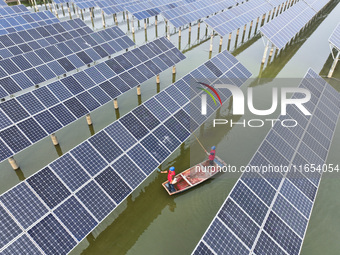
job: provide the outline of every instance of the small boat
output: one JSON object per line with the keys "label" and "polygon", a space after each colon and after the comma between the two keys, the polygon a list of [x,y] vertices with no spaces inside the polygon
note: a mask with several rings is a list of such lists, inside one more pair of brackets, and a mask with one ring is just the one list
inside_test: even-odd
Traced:
{"label": "small boat", "polygon": [[214,162],[214,166],[210,167],[208,159],[186,170],[181,173],[176,175],[174,178],[176,182],[174,186],[176,190],[175,192],[169,192],[169,185],[168,181],[163,182],[162,185],[168,193],[170,195],[178,194],[191,188],[207,180],[218,173],[217,166],[223,167],[226,163],[218,157],[216,155]]}

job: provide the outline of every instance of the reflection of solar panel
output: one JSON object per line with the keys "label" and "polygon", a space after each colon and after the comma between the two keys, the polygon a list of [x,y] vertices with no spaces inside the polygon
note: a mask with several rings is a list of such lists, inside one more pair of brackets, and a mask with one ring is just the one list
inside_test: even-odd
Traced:
{"label": "reflection of solar panel", "polygon": [[[46,47],[16,56],[10,59],[0,60],[0,66],[4,71],[0,80],[0,85],[7,93],[0,94],[1,97],[9,95],[53,78],[113,54],[121,50],[134,45],[133,41],[117,27],[113,27],[97,32],[93,32],[86,34],[76,38],[61,42],[54,45],[55,41],[51,41],[52,45],[46,42]],[[78,32],[82,31],[78,28]]]}
{"label": "reflection of solar panel", "polygon": [[307,23],[317,13],[306,4],[306,3],[301,1],[297,3],[281,14],[260,28],[261,33],[269,40],[279,49],[283,48],[287,44]]}
{"label": "reflection of solar panel", "polygon": [[340,50],[340,22],[332,33],[329,39],[329,43],[335,47],[336,47],[339,52]]}
{"label": "reflection of solar panel", "polygon": [[79,37],[86,34],[93,32],[81,19],[75,19],[57,23],[55,23],[37,28],[34,28],[18,32],[14,32],[9,34],[3,35],[0,36],[0,57],[3,59],[8,58],[42,48],[55,44],[66,41],[73,38]]}
{"label": "reflection of solar panel", "polygon": [[[4,102],[0,104],[1,124],[0,137],[16,152],[25,148],[67,125],[122,94],[123,93],[172,66],[184,59],[184,55],[173,45],[166,38],[160,38],[141,47],[137,48],[78,73],[37,89]],[[158,66],[157,72],[153,72],[149,70],[146,64],[154,63],[160,61],[164,64]],[[21,139],[20,147],[8,136],[16,137]],[[171,59],[166,65],[160,58],[161,54]],[[3,151],[0,155],[1,161],[8,157],[7,151]],[[152,74],[148,77],[144,77],[145,69]],[[149,57],[143,58],[144,53]]]}
{"label": "reflection of solar panel", "polygon": [[[15,188],[29,185],[36,193],[35,201],[42,207],[42,213],[48,208],[54,212],[45,214],[38,220],[31,219],[23,229],[28,230],[27,234],[35,243],[19,241],[22,230],[13,219],[16,214],[12,212],[14,206],[6,206],[6,212],[0,205],[0,212],[6,226],[0,225],[1,233],[6,233],[5,238],[1,238],[0,247],[5,252],[13,246],[5,247],[11,242],[19,246],[15,249],[20,249],[24,244],[26,250],[34,250],[36,245],[46,253],[55,248],[60,253],[67,253],[78,243],[102,220],[157,168],[190,134],[189,126],[180,124],[190,121],[193,123],[192,127],[196,128],[206,120],[214,111],[212,107],[216,109],[212,100],[208,101],[209,115],[197,122],[190,117],[191,109],[199,110],[190,103],[191,95],[200,100],[200,95],[190,87],[191,83],[197,83],[187,75],[163,91],[174,103],[177,110],[171,114],[166,108],[165,102],[157,99],[159,94],[153,97],[97,134],[93,136],[43,169],[1,196],[1,200],[12,193]],[[240,74],[239,79],[246,80],[251,74],[231,55],[225,50],[207,62],[212,70],[222,70],[220,78],[235,77],[236,72]],[[206,65],[202,65],[196,70],[201,76],[199,77],[212,78],[216,82],[220,83]],[[167,112],[168,117],[162,120],[152,113],[156,112]],[[26,203],[18,196],[14,202],[19,205]],[[219,61],[224,65],[220,67],[214,65]],[[154,108],[155,104],[148,101],[158,101],[157,108]],[[137,131],[139,127],[143,127],[146,132]],[[61,237],[63,242],[56,243]],[[223,102],[228,98],[224,95]],[[177,100],[177,98],[184,98],[184,100]],[[82,176],[78,180],[77,175]],[[20,210],[16,206],[14,210]],[[221,96],[224,91],[220,90]],[[67,215],[68,210],[72,212]],[[126,148],[120,146],[124,144]],[[135,176],[139,177],[131,179]]]}
{"label": "reflection of solar panel", "polygon": [[190,23],[198,20],[219,11],[226,9],[236,4],[234,0],[225,0],[211,1],[201,0],[181,6],[162,12],[162,15],[168,20],[177,28]]}
{"label": "reflection of solar panel", "polygon": [[15,15],[21,14],[21,15],[26,13],[30,13],[30,11],[23,5],[18,5],[14,6],[1,6],[0,9],[0,17],[9,17]]}
{"label": "reflection of solar panel", "polygon": [[307,4],[317,12],[318,12],[322,9],[323,9],[325,5],[329,2],[331,1],[329,0],[304,0]]}
{"label": "reflection of solar panel", "polygon": [[[286,116],[279,116],[280,120],[290,119],[294,118],[299,124],[295,127],[289,128],[282,127],[281,123],[276,123],[270,131],[249,163],[250,167],[289,165],[302,166],[302,169],[293,169],[285,175],[285,172],[246,172],[241,176],[199,243],[193,254],[222,254],[249,254],[299,254],[317,192],[321,177],[320,171],[310,171],[303,167],[322,166],[326,160],[340,111],[340,94],[313,71],[310,68],[299,87],[308,89],[312,95],[312,99],[304,106],[311,112],[313,116],[306,116],[302,114],[294,107],[288,107]],[[292,98],[298,98],[302,94],[296,93]]]}
{"label": "reflection of solar panel", "polygon": [[60,21],[49,11],[44,11],[42,12],[32,13],[22,14],[12,15],[14,16],[4,18],[0,18],[0,35],[11,33],[16,31],[20,31],[28,29],[35,27],[42,26],[58,22]]}
{"label": "reflection of solar panel", "polygon": [[221,13],[211,17],[204,21],[215,30],[220,36],[224,36],[246,24],[256,18],[266,13],[272,9],[272,6],[268,3],[261,0],[253,0],[227,10]]}

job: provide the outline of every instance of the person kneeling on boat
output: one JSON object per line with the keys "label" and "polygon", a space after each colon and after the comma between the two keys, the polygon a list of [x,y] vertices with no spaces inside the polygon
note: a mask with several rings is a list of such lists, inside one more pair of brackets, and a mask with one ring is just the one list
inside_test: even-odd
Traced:
{"label": "person kneeling on boat", "polygon": [[176,191],[175,186],[174,188],[175,180],[174,182],[175,171],[175,167],[170,167],[168,171],[161,171],[161,173],[168,173],[168,177],[166,178],[168,178],[169,186],[169,190],[171,193]]}
{"label": "person kneeling on boat", "polygon": [[209,154],[209,158],[208,156],[209,159],[209,162],[210,166],[214,166],[215,152],[216,147],[214,145],[213,147],[212,145],[211,150]]}

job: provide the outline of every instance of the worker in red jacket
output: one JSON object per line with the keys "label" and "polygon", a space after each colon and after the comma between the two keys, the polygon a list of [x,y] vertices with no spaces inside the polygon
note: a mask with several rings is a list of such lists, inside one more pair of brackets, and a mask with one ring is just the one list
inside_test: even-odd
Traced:
{"label": "worker in red jacket", "polygon": [[170,167],[168,171],[161,171],[161,173],[168,173],[168,176],[169,190],[171,193],[176,191],[175,186],[174,188],[175,181],[174,183],[174,178],[176,174],[175,173],[175,167],[171,166],[173,167]]}
{"label": "worker in red jacket", "polygon": [[209,158],[208,156],[209,159],[209,162],[210,166],[214,166],[215,152],[216,147],[214,145],[213,147],[212,145],[211,150],[209,154]]}

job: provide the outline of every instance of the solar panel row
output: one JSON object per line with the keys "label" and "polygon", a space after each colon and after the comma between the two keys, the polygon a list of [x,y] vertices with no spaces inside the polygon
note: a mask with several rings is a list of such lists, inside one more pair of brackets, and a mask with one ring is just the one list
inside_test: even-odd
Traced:
{"label": "solar panel row", "polygon": [[[223,79],[233,80],[237,86],[241,86],[246,79],[251,75],[230,53],[224,51],[164,90],[70,151],[1,196],[0,212],[2,220],[0,226],[1,239],[0,251],[7,253],[24,249],[31,251],[40,250],[46,253],[61,254],[66,254],[94,228],[179,146],[190,136],[190,132],[195,130],[218,108],[211,99],[208,103],[208,115],[203,117],[195,105],[196,100],[200,101],[201,91],[192,88],[199,81],[210,79],[220,84]],[[230,96],[230,92],[219,90],[224,102]],[[15,189],[25,190],[25,194],[20,197],[12,198],[16,195]],[[29,215],[19,213],[26,210],[30,211]],[[218,78],[213,73],[219,73]],[[28,196],[28,200],[21,198]],[[197,119],[193,116],[201,116]]]}
{"label": "solar panel row", "polygon": [[41,48],[71,39],[73,39],[89,33],[94,32],[80,19],[75,19],[57,23],[55,23],[48,25],[17,32],[12,33],[0,36],[0,55],[1,59],[10,58],[14,56],[29,52]]}
{"label": "solar panel row", "polygon": [[218,0],[212,1],[201,0],[181,6],[162,12],[162,15],[172,24],[177,28],[198,20],[205,17],[220,11],[228,8],[236,4],[234,0]]}
{"label": "solar panel row", "polygon": [[44,11],[42,12],[33,13],[25,14],[18,14],[15,16],[8,17],[4,18],[0,18],[0,35],[11,33],[17,31],[21,31],[32,28],[46,25],[58,22],[60,21],[49,11]]}
{"label": "solar panel row", "polygon": [[16,5],[14,6],[1,6],[0,9],[0,18],[4,17],[8,17],[19,14],[20,13],[22,15],[26,13],[30,13],[30,11],[23,5]]}
{"label": "solar panel row", "polygon": [[304,0],[309,6],[317,12],[318,12],[322,9],[323,9],[325,5],[329,2],[331,1],[329,0]]}
{"label": "solar panel row", "polygon": [[[192,254],[195,254],[238,254],[299,254],[307,227],[313,205],[321,178],[322,171],[311,172],[305,167],[322,165],[326,160],[340,111],[340,94],[310,68],[299,87],[311,90],[312,98],[305,106],[313,115],[305,116],[294,106],[287,108],[287,115],[280,115],[279,120],[294,119],[299,123],[296,127],[287,128],[278,123],[271,129],[249,163],[249,167],[272,166],[289,166],[294,165],[303,167],[286,172],[244,172],[237,182]],[[295,93],[292,98],[300,98],[302,93]]]}
{"label": "solar panel row", "polygon": [[64,74],[108,56],[134,45],[134,42],[117,27],[113,27],[104,30],[88,34],[53,45],[16,56],[10,59],[0,60],[0,65],[2,72],[0,76],[0,97],[4,97]]}
{"label": "solar panel row", "polygon": [[[0,104],[0,117],[1,121],[0,128],[0,138],[3,142],[3,148],[0,155],[0,162],[12,154],[22,150],[87,114],[132,88],[133,88],[179,62],[185,58],[183,54],[165,38],[161,38],[154,41],[87,69],[40,88],[4,102]],[[13,152],[8,154],[8,148]]]}
{"label": "solar panel row", "polygon": [[279,49],[283,48],[287,44],[313,17],[317,13],[313,9],[308,6],[304,1],[300,1],[287,10],[283,13],[264,25],[260,29],[261,33],[269,40]]}
{"label": "solar panel row", "polygon": [[340,22],[332,33],[329,39],[329,43],[335,47],[336,47],[339,52],[340,50]]}
{"label": "solar panel row", "polygon": [[225,36],[256,18],[270,11],[273,7],[268,3],[262,0],[253,0],[237,6],[204,20],[204,22],[210,26],[221,36]]}

